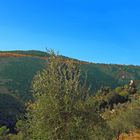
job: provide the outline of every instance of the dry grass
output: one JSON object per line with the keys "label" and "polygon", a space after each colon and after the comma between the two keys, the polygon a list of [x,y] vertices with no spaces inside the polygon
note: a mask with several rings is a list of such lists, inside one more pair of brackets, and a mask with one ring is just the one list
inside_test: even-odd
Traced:
{"label": "dry grass", "polygon": [[131,132],[128,134],[124,134],[120,135],[119,140],[140,140],[140,132]]}
{"label": "dry grass", "polygon": [[23,54],[13,53],[0,53],[0,57],[31,57],[38,58],[46,60],[49,58],[47,57],[43,57],[35,56],[27,54]]}
{"label": "dry grass", "polygon": [[[42,57],[28,54],[24,54],[12,53],[0,53],[0,57],[27,57],[38,58],[44,60],[48,60],[48,57]],[[75,61],[75,63],[77,63],[80,64],[78,63],[83,64],[88,64],[88,62],[82,61]],[[66,63],[70,61],[66,59],[62,60],[60,60],[65,62],[66,62]]]}

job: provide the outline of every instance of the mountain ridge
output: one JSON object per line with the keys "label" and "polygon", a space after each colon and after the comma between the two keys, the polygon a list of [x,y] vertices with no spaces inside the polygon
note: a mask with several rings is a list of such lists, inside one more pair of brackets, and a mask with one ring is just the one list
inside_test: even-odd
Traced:
{"label": "mountain ridge", "polygon": [[[49,53],[40,51],[33,50],[25,51],[18,50],[14,51],[0,51],[1,67],[0,75],[1,79],[13,79],[11,80],[15,82],[18,78],[16,79],[18,73],[20,73],[19,77],[19,79],[24,79],[19,81],[20,82],[24,82],[25,77],[26,81],[28,81],[28,79],[31,83],[31,80],[37,72],[38,71],[42,70],[46,65],[46,61],[49,57]],[[139,82],[140,78],[140,66],[128,65],[109,64],[93,63],[87,62],[74,59],[63,56],[61,57],[64,57],[64,60],[68,59],[72,59],[79,63],[80,61],[82,71],[86,72],[87,74],[87,80],[89,85],[92,85],[93,90],[97,90],[101,88],[101,84],[103,86],[108,86],[114,88],[118,86],[121,86],[128,83],[131,80],[135,80]],[[12,75],[16,75],[14,79],[11,78],[15,76]],[[32,75],[31,77],[28,75]],[[30,77],[30,81],[29,79],[28,77]],[[13,88],[12,87],[12,92],[13,90]],[[14,86],[12,83],[13,87],[14,87]],[[16,68],[17,70],[14,69]],[[25,71],[26,73],[23,72]]]}
{"label": "mountain ridge", "polygon": [[[38,50],[11,50],[7,51],[0,51],[0,57],[5,55],[7,54],[8,57],[8,54],[11,54],[12,57],[12,54],[15,54],[16,57],[16,53],[19,57],[22,56],[20,57],[24,56],[23,57],[29,56],[29,57],[33,56],[36,57],[34,56],[42,58],[45,57],[49,57],[49,54],[46,52]],[[62,57],[71,59],[79,61],[84,63],[85,62],[86,63],[97,64],[112,65],[125,66],[129,66],[140,67],[140,65],[130,64],[126,64],[112,63],[105,63],[101,62],[103,63],[95,62],[91,62],[87,61],[74,58],[63,56],[65,55],[61,55]]]}

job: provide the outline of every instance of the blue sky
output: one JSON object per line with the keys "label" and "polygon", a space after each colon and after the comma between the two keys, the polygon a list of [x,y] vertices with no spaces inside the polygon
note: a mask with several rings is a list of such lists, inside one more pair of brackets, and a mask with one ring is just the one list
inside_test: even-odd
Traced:
{"label": "blue sky", "polygon": [[64,55],[76,58],[87,61],[105,63],[132,64],[136,65],[140,65],[140,1],[138,0],[72,0],[0,0],[0,50],[28,50],[32,49],[37,50],[41,50],[45,51],[45,48],[52,48]]}

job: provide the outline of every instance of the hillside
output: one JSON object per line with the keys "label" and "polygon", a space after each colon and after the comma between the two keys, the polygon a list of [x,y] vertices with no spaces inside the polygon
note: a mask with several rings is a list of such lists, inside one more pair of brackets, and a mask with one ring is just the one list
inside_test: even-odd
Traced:
{"label": "hillside", "polygon": [[[12,51],[2,52],[1,50],[0,55],[0,119],[1,117],[0,122],[1,125],[5,124],[10,127],[14,125],[15,120],[24,112],[24,105],[25,101],[32,99],[31,88],[31,84],[33,77],[38,73],[36,72],[40,71],[47,66],[47,60],[49,56],[47,53],[39,51]],[[99,64],[83,62],[81,62],[81,68],[84,73],[87,72],[87,82],[91,87],[91,93],[93,94],[102,87],[110,87],[114,88],[128,83],[131,79],[136,80],[138,84],[139,83],[140,77],[140,67],[136,66],[115,65]],[[8,122],[4,118],[9,118],[10,121]]]}
{"label": "hillside", "polygon": [[[44,52],[38,51],[8,51],[6,52],[0,52],[0,61],[1,65],[0,70],[1,88],[2,90],[0,92],[7,92],[8,89],[13,92],[14,91],[18,92],[19,90],[19,95],[21,94],[20,91],[20,87],[29,91],[30,83],[31,82],[33,77],[37,71],[39,71],[44,68],[46,64],[45,64],[48,57],[48,54]],[[139,83],[140,77],[140,67],[136,66],[115,65],[89,63],[81,62],[81,67],[83,71],[88,73],[87,76],[88,74],[87,80],[89,85],[91,85],[93,90],[98,90],[101,86],[105,86],[114,87],[126,84],[131,80],[137,80],[138,84]]]}
{"label": "hillside", "polygon": [[[19,97],[24,100],[29,99],[31,95],[30,92],[31,82],[33,78],[36,73],[44,68],[45,68],[48,55],[47,53],[39,51],[9,51],[7,52],[0,52],[0,65],[1,63],[0,72],[0,93],[8,93],[13,94]],[[87,82],[92,88],[92,92],[96,91],[102,87],[104,86],[108,86],[113,88],[126,84],[131,80],[137,80],[137,83],[139,83],[140,77],[140,67],[136,66],[115,65],[100,64],[90,63],[85,63],[81,62],[81,67],[83,71],[87,73]]]}

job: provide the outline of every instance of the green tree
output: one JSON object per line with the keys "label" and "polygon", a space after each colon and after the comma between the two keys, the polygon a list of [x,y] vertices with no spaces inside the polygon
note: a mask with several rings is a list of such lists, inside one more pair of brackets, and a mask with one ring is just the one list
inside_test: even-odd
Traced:
{"label": "green tree", "polygon": [[79,64],[75,63],[75,61],[71,60],[65,60],[61,57],[52,53],[48,61],[47,68],[35,77],[33,83],[34,103],[30,104],[28,108],[28,134],[30,140],[74,140],[72,139],[81,140],[105,140],[110,139],[111,136],[108,130],[109,130],[104,121],[101,117],[98,112],[95,112],[94,107],[94,100],[91,100],[88,94],[88,90],[85,83],[80,80],[81,73],[79,68]]}

